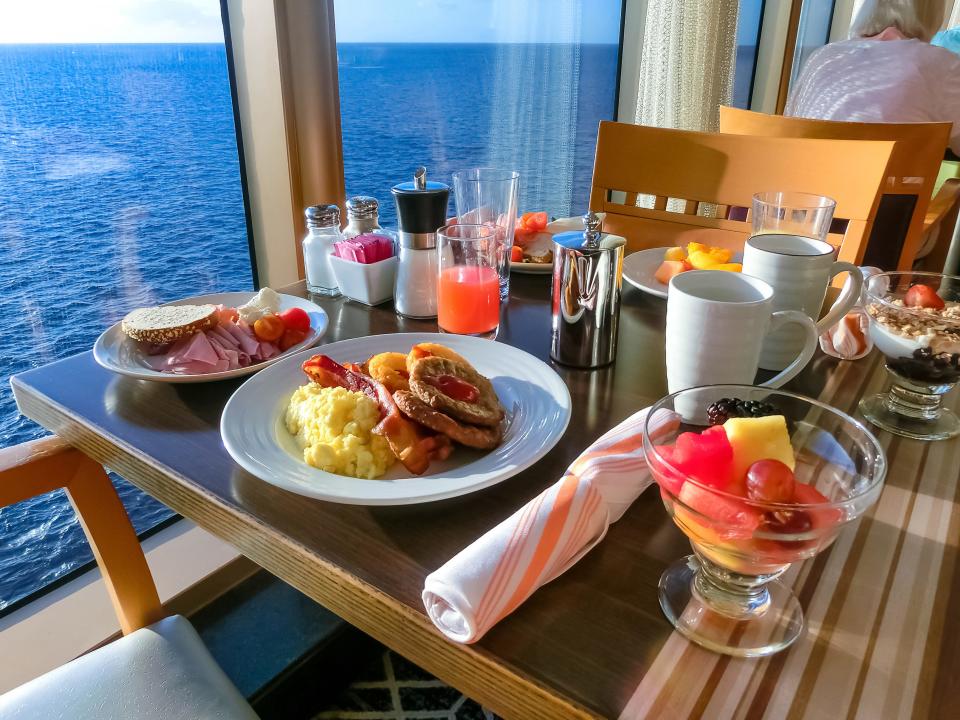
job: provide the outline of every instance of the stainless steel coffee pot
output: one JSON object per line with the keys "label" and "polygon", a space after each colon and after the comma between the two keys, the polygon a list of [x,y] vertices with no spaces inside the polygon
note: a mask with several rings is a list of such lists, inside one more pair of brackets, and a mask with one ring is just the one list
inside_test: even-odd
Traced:
{"label": "stainless steel coffee pot", "polygon": [[585,231],[560,233],[554,236],[554,257],[552,287],[552,328],[551,357],[560,364],[585,368],[600,367],[613,362],[616,356],[625,238],[600,232],[601,220],[590,211],[583,218]]}

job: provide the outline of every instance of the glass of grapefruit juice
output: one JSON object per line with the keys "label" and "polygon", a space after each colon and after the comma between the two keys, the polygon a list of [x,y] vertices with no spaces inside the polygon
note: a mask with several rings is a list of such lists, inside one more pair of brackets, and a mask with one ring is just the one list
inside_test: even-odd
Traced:
{"label": "glass of grapefruit juice", "polygon": [[500,288],[497,262],[501,244],[494,229],[487,225],[453,224],[438,230],[439,273],[438,280],[438,324],[442,332],[494,338],[498,330],[500,313]]}

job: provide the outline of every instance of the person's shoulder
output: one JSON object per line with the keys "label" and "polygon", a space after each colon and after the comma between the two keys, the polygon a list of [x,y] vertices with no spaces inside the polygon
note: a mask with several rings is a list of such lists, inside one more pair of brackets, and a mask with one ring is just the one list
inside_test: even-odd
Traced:
{"label": "person's shoulder", "polygon": [[941,75],[957,75],[956,80],[960,83],[960,54],[939,46],[916,40],[913,49],[923,60],[925,64],[937,70]]}

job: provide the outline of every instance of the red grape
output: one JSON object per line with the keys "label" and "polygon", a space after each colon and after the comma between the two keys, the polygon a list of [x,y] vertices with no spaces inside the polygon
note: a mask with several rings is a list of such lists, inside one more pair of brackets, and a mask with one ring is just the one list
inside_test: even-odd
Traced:
{"label": "red grape", "polygon": [[746,478],[747,496],[752,500],[775,503],[789,503],[793,501],[795,482],[794,474],[790,468],[781,461],[772,459],[765,459],[754,462],[748,469]]}

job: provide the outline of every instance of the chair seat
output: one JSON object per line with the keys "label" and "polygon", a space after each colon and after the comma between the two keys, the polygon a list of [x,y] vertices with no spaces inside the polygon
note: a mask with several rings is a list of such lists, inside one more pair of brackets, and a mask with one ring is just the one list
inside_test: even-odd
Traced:
{"label": "chair seat", "polygon": [[126,720],[231,719],[256,720],[257,716],[211,656],[193,627],[182,616],[171,616],[102,647],[0,696],[0,720]]}

